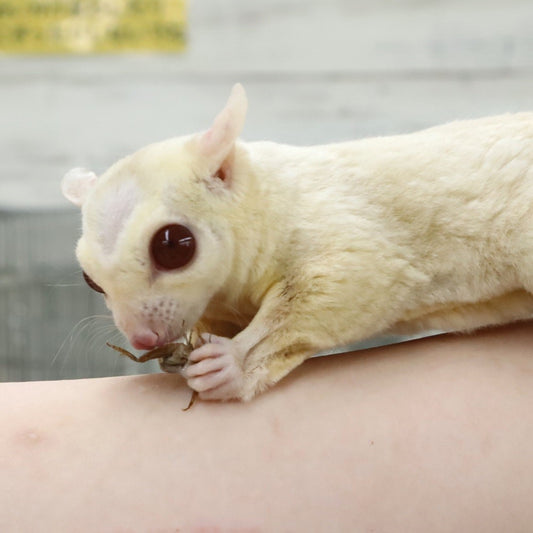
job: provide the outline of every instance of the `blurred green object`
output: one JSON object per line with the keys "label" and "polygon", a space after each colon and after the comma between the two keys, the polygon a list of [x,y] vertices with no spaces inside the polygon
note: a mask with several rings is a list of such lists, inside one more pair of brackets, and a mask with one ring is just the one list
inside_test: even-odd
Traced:
{"label": "blurred green object", "polygon": [[184,50],[185,46],[186,12],[184,0],[0,0],[0,51],[4,53],[77,53],[81,54],[92,53],[155,51],[171,52]]}

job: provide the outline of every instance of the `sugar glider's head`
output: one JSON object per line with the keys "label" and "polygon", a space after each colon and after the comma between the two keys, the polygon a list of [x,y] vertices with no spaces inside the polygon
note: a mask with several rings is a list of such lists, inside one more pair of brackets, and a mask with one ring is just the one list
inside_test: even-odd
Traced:
{"label": "sugar glider's head", "polygon": [[243,127],[247,104],[242,85],[235,85],[227,104],[206,132],[151,145],[118,162],[100,177],[84,169],[74,169],[65,176],[62,183],[63,194],[82,209],[83,229],[76,251],[85,279],[92,288],[104,294],[117,326],[137,349],[148,349],[167,343],[184,334],[202,315],[211,299],[221,288],[230,273],[234,254],[231,226],[231,209],[237,194],[233,173],[235,158],[235,142]]}

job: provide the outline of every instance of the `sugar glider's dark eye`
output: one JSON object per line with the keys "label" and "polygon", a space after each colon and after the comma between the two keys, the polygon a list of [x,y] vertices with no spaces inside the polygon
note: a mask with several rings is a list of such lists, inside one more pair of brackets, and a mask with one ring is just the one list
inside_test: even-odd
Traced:
{"label": "sugar glider's dark eye", "polygon": [[83,271],[83,277],[88,286],[95,291],[100,293],[105,294],[104,290],[98,285]]}
{"label": "sugar glider's dark eye", "polygon": [[173,270],[181,268],[187,265],[192,259],[194,255],[196,247],[195,239],[191,231],[185,226],[178,224],[171,224],[161,228],[153,235],[150,245],[150,251],[153,262],[155,266],[158,270]]}

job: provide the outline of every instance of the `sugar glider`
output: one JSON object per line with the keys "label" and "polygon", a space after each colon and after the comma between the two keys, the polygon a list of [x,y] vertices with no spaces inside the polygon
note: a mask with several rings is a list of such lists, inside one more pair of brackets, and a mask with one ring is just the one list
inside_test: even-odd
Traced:
{"label": "sugar glider", "polygon": [[415,133],[302,148],[270,142],[244,142],[238,139],[245,120],[247,101],[243,86],[236,84],[227,103],[207,131],[152,144],[114,164],[100,177],[84,169],[73,169],[62,180],[63,195],[82,208],[83,229],[76,253],[89,285],[104,294],[117,326],[137,349],[150,349],[179,338],[194,327],[204,332],[204,344],[193,350],[183,376],[203,400],[248,399],[275,383],[315,352],[388,332],[413,332],[426,329],[465,330],[527,318],[533,315],[533,113],[510,114],[481,119],[454,122]]}

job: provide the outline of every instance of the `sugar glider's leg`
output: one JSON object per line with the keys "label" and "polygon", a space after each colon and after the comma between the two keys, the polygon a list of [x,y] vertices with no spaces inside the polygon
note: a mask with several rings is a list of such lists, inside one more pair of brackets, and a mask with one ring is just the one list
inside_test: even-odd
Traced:
{"label": "sugar glider's leg", "polygon": [[[199,392],[200,398],[206,400],[227,400],[234,399],[247,400],[276,382],[309,357],[318,351],[308,343],[298,343],[297,339],[292,340],[292,336],[276,330],[248,350],[244,347],[246,343],[241,342],[242,337],[232,339],[203,333],[204,345],[192,352],[189,358],[190,365],[183,372],[190,387]],[[279,333],[289,344],[281,346],[276,339]],[[247,334],[246,329],[242,333]]]}
{"label": "sugar glider's leg", "polygon": [[198,391],[201,399],[208,400],[228,400],[233,399],[248,400],[283,377],[309,357],[319,350],[300,345],[291,345],[276,351],[276,346],[272,343],[270,338],[266,338],[255,348],[247,352],[241,348],[237,340],[208,334],[204,334],[205,344],[193,352],[189,358],[190,364],[182,373],[186,378],[189,386],[194,390]]}
{"label": "sugar glider's leg", "polygon": [[193,351],[189,358],[190,364],[183,373],[191,388],[198,391],[201,399],[210,400],[249,399],[278,381],[310,356],[324,348],[331,347],[369,332],[372,317],[365,313],[365,319],[360,322],[352,315],[344,320],[340,318],[341,312],[334,313],[334,320],[325,320],[325,313],[312,313],[303,295],[290,298],[284,297],[283,290],[274,288],[264,300],[259,311],[248,326],[232,339],[207,334],[203,335],[204,345]]}
{"label": "sugar glider's leg", "polygon": [[189,365],[184,369],[183,374],[191,388],[199,392],[200,398],[206,400],[223,400],[236,399],[247,400],[277,381],[318,350],[313,343],[313,334],[305,335],[300,324],[294,323],[294,304],[287,306],[280,291],[273,289],[263,302],[260,309],[250,324],[242,331],[231,339],[207,333],[202,334],[203,345],[192,352],[189,357]]}

